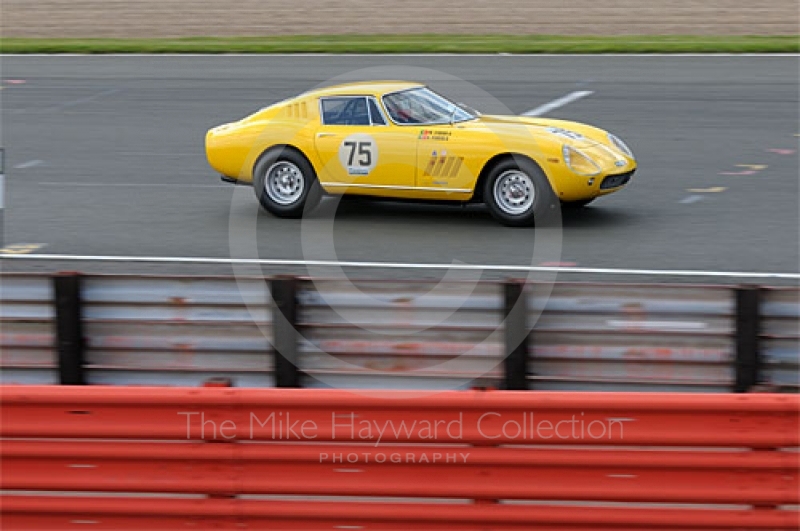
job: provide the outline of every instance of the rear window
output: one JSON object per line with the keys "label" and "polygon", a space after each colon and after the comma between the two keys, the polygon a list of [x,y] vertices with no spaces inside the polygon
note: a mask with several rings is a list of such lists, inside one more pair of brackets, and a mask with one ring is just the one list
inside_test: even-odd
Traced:
{"label": "rear window", "polygon": [[322,123],[326,125],[370,125],[370,118],[367,101],[367,97],[338,97],[321,99]]}

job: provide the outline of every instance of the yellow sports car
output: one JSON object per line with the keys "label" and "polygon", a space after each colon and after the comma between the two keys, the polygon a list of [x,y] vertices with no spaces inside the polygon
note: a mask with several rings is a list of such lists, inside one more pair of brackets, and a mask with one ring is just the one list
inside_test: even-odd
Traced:
{"label": "yellow sports car", "polygon": [[622,140],[607,132],[581,123],[529,117],[483,115],[462,104],[455,103],[419,83],[393,81],[352,83],[314,90],[269,106],[239,121],[212,128],[205,137],[208,162],[226,181],[252,184],[262,207],[277,217],[299,217],[317,205],[323,194],[352,194],[399,199],[485,203],[498,221],[511,226],[531,225],[552,213],[558,201],[565,205],[583,205],[597,197],[619,190],[628,183],[637,166],[634,156]]}

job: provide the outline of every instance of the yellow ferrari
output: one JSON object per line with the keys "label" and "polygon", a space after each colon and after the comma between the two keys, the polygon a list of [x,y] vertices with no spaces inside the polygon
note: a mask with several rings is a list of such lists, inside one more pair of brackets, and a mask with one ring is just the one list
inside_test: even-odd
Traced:
{"label": "yellow ferrari", "polygon": [[276,217],[299,217],[316,206],[324,194],[347,194],[421,201],[483,202],[499,222],[513,226],[531,225],[557,211],[556,204],[580,206],[625,187],[637,167],[634,155],[622,140],[601,129],[574,122],[529,117],[484,115],[462,104],[453,102],[419,83],[393,81],[352,83],[313,90],[263,109],[239,121],[214,127],[206,134],[206,152],[209,164],[228,182],[252,184],[262,206]]}

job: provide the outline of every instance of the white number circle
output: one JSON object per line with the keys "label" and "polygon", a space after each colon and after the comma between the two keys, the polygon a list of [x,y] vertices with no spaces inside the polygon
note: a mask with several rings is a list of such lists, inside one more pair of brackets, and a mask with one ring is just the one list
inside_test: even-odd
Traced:
{"label": "white number circle", "polygon": [[340,145],[338,154],[340,162],[350,176],[368,175],[376,167],[378,160],[378,150],[377,145],[373,137],[368,134],[359,133],[351,135],[344,139]]}

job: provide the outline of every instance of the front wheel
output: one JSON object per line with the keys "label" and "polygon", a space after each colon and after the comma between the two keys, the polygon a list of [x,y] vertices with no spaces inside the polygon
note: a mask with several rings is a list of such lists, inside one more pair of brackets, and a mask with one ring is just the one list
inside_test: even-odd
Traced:
{"label": "front wheel", "polygon": [[531,226],[535,224],[543,224],[554,212],[554,194],[547,178],[541,169],[532,161],[510,158],[495,165],[488,174],[482,196],[494,218],[508,226]]}
{"label": "front wheel", "polygon": [[303,156],[293,150],[284,148],[269,151],[259,160],[254,169],[254,191],[263,208],[275,216],[289,218],[297,218],[302,217],[304,211],[315,209],[321,198],[321,190],[312,166]]}

